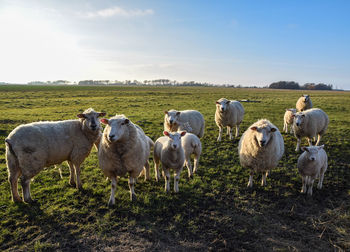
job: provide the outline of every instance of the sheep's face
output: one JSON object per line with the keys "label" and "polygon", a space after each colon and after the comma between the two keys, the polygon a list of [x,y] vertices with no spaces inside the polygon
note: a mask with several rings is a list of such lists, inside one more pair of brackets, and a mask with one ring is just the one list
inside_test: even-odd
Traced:
{"label": "sheep's face", "polygon": [[225,112],[226,111],[228,106],[230,102],[229,100],[223,99],[225,100],[217,101],[216,102],[217,109],[221,112]]}
{"label": "sheep's face", "polygon": [[300,127],[302,124],[303,126],[303,124],[305,120],[305,114],[304,114],[301,112],[294,114],[294,122],[297,127]]}
{"label": "sheep's face", "polygon": [[259,128],[259,127],[254,126],[250,128],[250,129],[255,132],[255,138],[259,146],[262,147],[266,146],[269,142],[272,136],[272,133],[276,131],[276,128],[264,127]]}
{"label": "sheep's face", "polygon": [[169,145],[171,149],[176,150],[181,147],[181,137],[183,137],[186,133],[186,131],[184,131],[180,133],[179,132],[171,133],[167,131],[164,131],[163,134],[169,138]]}
{"label": "sheep's face", "polygon": [[171,125],[177,124],[179,116],[180,116],[181,112],[177,111],[165,111],[165,118],[168,124]]}
{"label": "sheep's face", "polygon": [[128,124],[130,123],[129,119],[123,118],[117,118],[112,119],[101,119],[101,122],[107,125],[105,129],[105,134],[110,142],[114,142],[118,141],[122,139],[127,135],[128,129]]}
{"label": "sheep's face", "polygon": [[316,146],[302,147],[301,150],[305,152],[306,157],[308,161],[312,162],[317,160],[318,158],[318,152],[325,147],[324,146],[324,145],[320,146]]}
{"label": "sheep's face", "polygon": [[78,114],[77,117],[83,120],[84,125],[89,129],[92,131],[98,131],[100,128],[100,122],[98,118],[98,117],[103,116],[107,113],[100,112],[96,112],[92,109],[89,109],[87,110],[81,114]]}
{"label": "sheep's face", "polygon": [[309,95],[303,95],[304,99],[304,102],[308,102],[310,98]]}

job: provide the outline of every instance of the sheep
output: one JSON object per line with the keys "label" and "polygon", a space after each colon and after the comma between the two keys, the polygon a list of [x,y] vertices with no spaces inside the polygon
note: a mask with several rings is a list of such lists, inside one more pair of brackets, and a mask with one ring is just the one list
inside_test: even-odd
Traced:
{"label": "sheep", "polygon": [[[182,146],[184,150],[185,157],[185,161],[184,166],[185,164],[188,170],[188,177],[192,179],[194,172],[195,174],[198,169],[198,164],[200,156],[202,151],[202,147],[200,139],[195,135],[191,133],[186,133],[186,135],[182,137],[181,142]],[[191,157],[192,153],[194,156],[194,167],[192,172]]]}
{"label": "sheep", "polygon": [[298,100],[296,104],[296,108],[298,112],[300,112],[304,111],[308,109],[310,109],[314,106],[312,106],[312,102],[309,95],[302,95]]}
{"label": "sheep", "polygon": [[148,160],[150,153],[150,149],[153,145],[153,141],[147,136],[139,126],[133,123],[123,115],[116,115],[108,119],[104,118],[100,120],[106,126],[104,130],[102,139],[100,143],[98,154],[99,166],[105,176],[111,180],[111,192],[108,204],[110,206],[115,205],[115,191],[117,183],[117,177],[123,176],[127,173],[129,173],[129,181],[130,197],[131,201],[135,201],[137,198],[134,190],[134,186],[136,179],[144,169],[146,179],[149,179],[149,165]]}
{"label": "sheep", "polygon": [[283,131],[286,133],[288,133],[288,125],[290,125],[290,133],[293,133],[293,127],[292,127],[294,116],[292,116],[296,113],[296,109],[292,108],[290,109],[286,109],[286,111],[284,115],[284,124]]}
{"label": "sheep", "polygon": [[301,139],[303,137],[307,137],[309,145],[310,147],[312,144],[312,138],[316,139],[316,135],[319,135],[317,140],[316,145],[319,145],[321,138],[325,133],[327,129],[329,123],[329,119],[326,113],[322,110],[318,108],[314,108],[305,111],[294,114],[293,127],[294,134],[297,139],[297,145],[295,150],[297,153],[300,149]]}
{"label": "sheep", "polygon": [[78,120],[71,120],[47,122],[35,122],[18,126],[9,135],[5,140],[6,144],[6,158],[8,171],[9,175],[8,179],[10,184],[13,202],[18,202],[22,201],[18,193],[17,184],[19,176],[21,182],[24,201],[28,203],[33,201],[30,194],[30,182],[33,177],[46,167],[67,161],[70,168],[70,184],[77,187],[78,190],[83,188],[80,178],[80,166],[85,159],[89,154],[93,145],[100,136],[100,124],[98,117],[106,115],[101,112],[95,112],[91,107],[82,113],[77,115]]}
{"label": "sheep", "polygon": [[262,181],[261,185],[264,186],[266,185],[266,178],[269,170],[275,168],[282,157],[284,152],[284,143],[283,138],[280,132],[276,126],[272,124],[269,120],[265,119],[261,119],[250,126],[244,133],[241,138],[239,142],[238,150],[240,161],[242,167],[250,169],[250,174],[249,181],[247,186],[251,188],[253,185],[253,176],[254,172],[258,172],[262,173]]}
{"label": "sheep", "polygon": [[299,172],[302,177],[302,186],[301,193],[306,193],[310,196],[312,196],[313,183],[316,178],[319,178],[319,180],[317,188],[321,190],[324,177],[324,174],[327,169],[328,164],[328,160],[327,155],[324,149],[324,145],[319,146],[315,146],[305,147],[300,148],[304,151],[300,156],[297,161],[297,165]]}
{"label": "sheep", "polygon": [[183,168],[185,160],[185,156],[183,147],[180,139],[186,135],[186,131],[180,132],[172,132],[164,131],[163,133],[164,135],[156,140],[154,147],[154,151],[155,175],[156,181],[159,181],[160,177],[159,172],[159,165],[161,161],[163,171],[163,175],[165,178],[165,191],[168,192],[170,191],[170,169],[174,169],[174,191],[177,193],[179,190],[178,184],[180,179],[180,174]]}
{"label": "sheep", "polygon": [[165,113],[164,120],[164,131],[175,132],[184,124],[187,122],[188,123],[191,130],[189,133],[192,133],[196,135],[200,138],[203,137],[204,133],[205,123],[203,115],[198,111],[194,110],[186,110],[182,111],[170,110],[163,113]]}
{"label": "sheep", "polygon": [[223,127],[227,127],[227,134],[229,135],[229,139],[231,140],[233,139],[232,134],[232,129],[235,125],[236,127],[236,132],[235,137],[239,137],[239,127],[242,121],[243,121],[244,113],[244,109],[240,102],[238,101],[231,101],[224,98],[222,98],[216,101],[216,105],[215,120],[217,126],[219,127],[219,135],[217,139],[217,141],[221,141],[222,135]]}

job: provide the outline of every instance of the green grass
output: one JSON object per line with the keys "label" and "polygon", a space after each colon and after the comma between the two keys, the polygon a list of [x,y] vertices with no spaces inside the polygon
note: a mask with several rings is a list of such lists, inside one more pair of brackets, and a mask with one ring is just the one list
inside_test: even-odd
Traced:
{"label": "green grass", "polygon": [[88,107],[107,112],[107,118],[121,112],[141,126],[154,141],[162,135],[164,110],[173,109],[197,109],[205,116],[206,130],[202,140],[203,150],[198,173],[193,180],[187,181],[187,169],[181,174],[180,193],[164,193],[164,180],[158,183],[154,180],[153,161],[150,157],[152,180],[147,182],[140,179],[135,188],[138,198],[136,203],[130,203],[126,177],[120,180],[117,187],[115,207],[107,208],[111,182],[106,181],[98,166],[96,151],[94,149],[82,166],[83,191],[79,192],[68,184],[69,168],[62,164],[64,179],[60,179],[58,170],[50,167],[42,171],[31,184],[32,197],[39,201],[33,205],[11,203],[5,158],[5,145],[0,144],[0,250],[34,251],[145,250],[197,251],[204,250],[224,251],[267,250],[310,250],[314,251],[339,249],[350,250],[350,170],[350,109],[350,92],[332,92],[314,91],[309,93],[315,107],[321,108],[330,116],[329,130],[322,140],[329,157],[329,165],[322,190],[315,189],[313,197],[309,199],[300,194],[301,180],[296,169],[298,155],[294,151],[296,140],[292,135],[283,133],[286,151],[279,165],[266,180],[268,184],[264,189],[260,185],[260,177],[256,175],[253,190],[246,189],[249,172],[240,166],[237,151],[238,139],[231,141],[225,136],[220,144],[216,142],[218,131],[214,121],[215,101],[220,98],[258,100],[262,103],[243,103],[246,113],[241,128],[241,134],[254,122],[261,118],[266,118],[273,122],[279,129],[283,129],[283,115],[286,108],[294,107],[298,98],[304,91],[287,91],[263,89],[251,89],[175,87],[138,87],[0,86],[0,143],[19,124],[42,120],[56,120],[71,119]]}

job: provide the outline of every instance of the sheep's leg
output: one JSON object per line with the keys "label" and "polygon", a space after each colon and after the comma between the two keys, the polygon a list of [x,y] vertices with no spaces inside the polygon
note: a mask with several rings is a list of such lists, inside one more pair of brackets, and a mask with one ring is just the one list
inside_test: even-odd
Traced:
{"label": "sheep's leg", "polygon": [[262,173],[262,177],[261,186],[266,186],[266,177],[268,172],[264,173]]}
{"label": "sheep's leg", "polygon": [[301,138],[297,138],[297,143],[295,151],[298,152],[300,150]]}
{"label": "sheep's leg", "polygon": [[178,186],[180,178],[180,173],[181,175],[182,168],[174,172],[174,192],[178,193],[179,191],[179,186]]}
{"label": "sheep's leg", "polygon": [[155,169],[155,180],[158,182],[160,178],[159,167],[159,160],[154,160],[155,167],[154,165]]}
{"label": "sheep's leg", "polygon": [[67,161],[68,165],[69,165],[70,173],[70,179],[69,184],[72,186],[76,186],[75,179],[75,172],[73,164],[71,161]]}
{"label": "sheep's leg", "polygon": [[200,156],[199,155],[195,155],[194,160],[194,166],[193,173],[196,173],[198,169],[198,165]]}
{"label": "sheep's leg", "polygon": [[290,129],[290,133],[293,134],[294,132],[292,124],[291,123]]}
{"label": "sheep's leg", "polygon": [[319,133],[318,135],[318,139],[317,140],[316,145],[317,147],[320,143],[321,139],[321,135]]}
{"label": "sheep's leg", "polygon": [[302,186],[301,193],[306,193],[306,177],[304,176],[302,176]]}
{"label": "sheep's leg", "polygon": [[117,184],[117,177],[112,177],[110,178],[111,180],[111,191],[110,198],[108,204],[108,206],[111,206],[115,204],[115,192]]}
{"label": "sheep's leg", "polygon": [[129,177],[129,181],[130,197],[131,201],[136,201],[137,199],[134,189],[135,179],[131,177]]}
{"label": "sheep's leg", "polygon": [[232,140],[233,139],[232,132],[232,127],[228,126],[227,125],[228,136],[229,134],[229,139]]}
{"label": "sheep's leg", "polygon": [[10,184],[11,189],[12,199],[14,202],[22,202],[22,200],[19,195],[18,190],[18,179],[20,175],[20,171],[19,169],[14,172],[13,170],[12,170],[9,175],[8,180]]}
{"label": "sheep's leg", "polygon": [[165,190],[166,192],[170,192],[170,173],[168,168],[167,170],[164,166],[163,168],[163,175],[165,179]]}
{"label": "sheep's leg", "polygon": [[82,189],[82,185],[80,177],[81,170],[80,169],[80,165],[74,165],[75,170],[76,182],[76,187],[79,191],[80,190]]}
{"label": "sheep's leg", "polygon": [[149,180],[150,178],[150,168],[148,160],[147,160],[144,166],[143,172],[145,175],[145,181]]}
{"label": "sheep's leg", "polygon": [[227,126],[227,133],[225,134],[230,135],[230,126]]}
{"label": "sheep's leg", "polygon": [[307,138],[307,139],[309,146],[312,146],[312,139],[311,138]]}
{"label": "sheep's leg", "polygon": [[236,132],[235,137],[239,137],[239,124],[237,124],[236,127]]}
{"label": "sheep's leg", "polygon": [[283,131],[286,133],[288,133],[288,126],[286,122],[284,122]]}
{"label": "sheep's leg", "polygon": [[252,188],[253,186],[253,178],[254,172],[252,171],[250,172],[249,181],[247,187]]}
{"label": "sheep's leg", "polygon": [[221,141],[222,135],[222,131],[223,131],[222,127],[219,126],[219,135],[217,139],[217,141]]}
{"label": "sheep's leg", "polygon": [[309,176],[308,191],[307,192],[308,196],[312,196],[313,191],[313,187],[314,179],[313,179],[310,177]]}
{"label": "sheep's leg", "polygon": [[[62,170],[60,166],[57,166],[59,173],[61,179],[63,179]],[[56,169],[56,164],[55,167]]]}
{"label": "sheep's leg", "polygon": [[23,198],[26,203],[30,203],[33,202],[33,201],[30,194],[30,182],[31,178],[27,178],[23,176],[20,178],[22,187],[23,194]]}
{"label": "sheep's leg", "polygon": [[193,178],[193,172],[190,158],[189,158],[185,160],[185,163],[188,170],[188,176],[189,178]]}

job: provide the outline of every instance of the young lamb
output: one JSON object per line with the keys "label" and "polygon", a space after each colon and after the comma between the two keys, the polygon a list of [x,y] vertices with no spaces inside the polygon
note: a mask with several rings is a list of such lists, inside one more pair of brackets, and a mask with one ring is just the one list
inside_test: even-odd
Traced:
{"label": "young lamb", "polygon": [[294,114],[296,113],[296,109],[290,108],[292,109],[286,109],[286,111],[284,115],[284,124],[283,131],[286,133],[288,133],[288,127],[290,124],[290,133],[293,133],[293,129],[292,124],[293,124]]}
{"label": "young lamb", "polygon": [[194,110],[187,110],[181,111],[172,110],[168,111],[165,111],[164,124],[164,129],[165,131],[174,132],[178,131],[179,127],[181,127],[183,124],[188,123],[191,130],[189,133],[192,133],[196,135],[200,138],[203,137],[204,133],[205,123],[203,115],[198,111]]}
{"label": "young lamb", "polygon": [[314,180],[319,177],[319,180],[317,188],[321,190],[324,177],[324,174],[327,169],[328,164],[328,160],[327,155],[324,149],[324,145],[320,146],[302,147],[303,152],[298,159],[297,166],[300,173],[302,177],[302,188],[301,193],[306,193],[310,196],[312,196],[312,192]]}
{"label": "young lamb", "polygon": [[[181,142],[182,146],[184,150],[185,158],[185,164],[188,170],[188,175],[191,179],[193,177],[193,173],[195,173],[198,169],[198,164],[202,149],[201,142],[199,138],[195,135],[191,133],[187,133],[186,135],[182,137]],[[192,153],[194,156],[194,168],[192,172],[191,157]]]}
{"label": "young lamb", "polygon": [[136,179],[144,168],[145,172],[146,180],[149,176],[149,165],[148,161],[151,146],[153,146],[153,142],[150,138],[146,136],[142,129],[123,115],[117,115],[109,119],[101,118],[101,122],[106,125],[98,151],[99,163],[100,168],[103,172],[111,181],[111,193],[108,205],[110,206],[115,204],[115,192],[118,176],[124,176],[127,172],[129,175],[129,181],[130,197],[132,201],[136,200],[136,195],[134,190],[134,186]]}
{"label": "young lamb", "polygon": [[307,137],[309,145],[312,146],[312,138],[316,139],[316,135],[319,135],[317,140],[316,145],[319,145],[321,138],[325,133],[327,129],[329,123],[329,119],[327,115],[323,110],[316,108],[310,109],[305,111],[294,114],[293,127],[294,134],[297,139],[297,145],[295,151],[299,152],[302,137]]}
{"label": "young lamb", "polygon": [[236,132],[235,137],[239,137],[239,126],[242,121],[243,121],[244,113],[244,109],[240,102],[236,101],[231,101],[224,98],[222,98],[216,101],[216,105],[215,120],[217,126],[219,127],[219,135],[217,139],[217,141],[221,141],[223,128],[227,126],[227,135],[228,133],[231,141],[233,139],[232,134],[232,129],[235,125],[236,127]]}
{"label": "young lamb", "polygon": [[284,143],[283,138],[277,127],[269,121],[265,119],[261,119],[255,123],[250,126],[244,133],[240,139],[238,149],[240,160],[242,167],[251,169],[250,174],[248,185],[248,187],[253,187],[253,176],[254,172],[262,173],[262,181],[261,185],[264,186],[266,185],[266,177],[269,170],[276,167],[284,152]]}
{"label": "young lamb", "polygon": [[168,192],[170,191],[170,169],[174,169],[174,191],[178,193],[179,189],[178,185],[180,178],[180,174],[183,168],[185,159],[184,148],[183,150],[181,138],[186,135],[186,131],[180,132],[182,133],[163,131],[164,136],[157,139],[154,146],[154,155],[155,171],[155,175],[156,181],[159,181],[160,176],[159,173],[159,164],[161,161],[163,171],[163,175],[165,178],[165,191]]}
{"label": "young lamb", "polygon": [[17,184],[19,176],[22,185],[23,197],[25,202],[31,202],[32,200],[30,193],[30,182],[33,177],[46,167],[67,161],[70,168],[70,184],[75,185],[78,189],[82,188],[80,177],[80,166],[85,159],[89,154],[93,145],[100,135],[100,123],[97,117],[105,115],[105,113],[95,112],[91,107],[81,114],[78,114],[79,120],[70,120],[51,122],[37,122],[21,125],[14,129],[5,140],[6,144],[6,158],[9,176],[9,182],[11,187],[12,199],[15,203],[22,201],[18,193]]}
{"label": "young lamb", "polygon": [[298,100],[296,104],[296,108],[298,112],[300,112],[304,111],[308,109],[311,109],[313,107],[312,104],[311,100],[309,95],[302,95]]}

